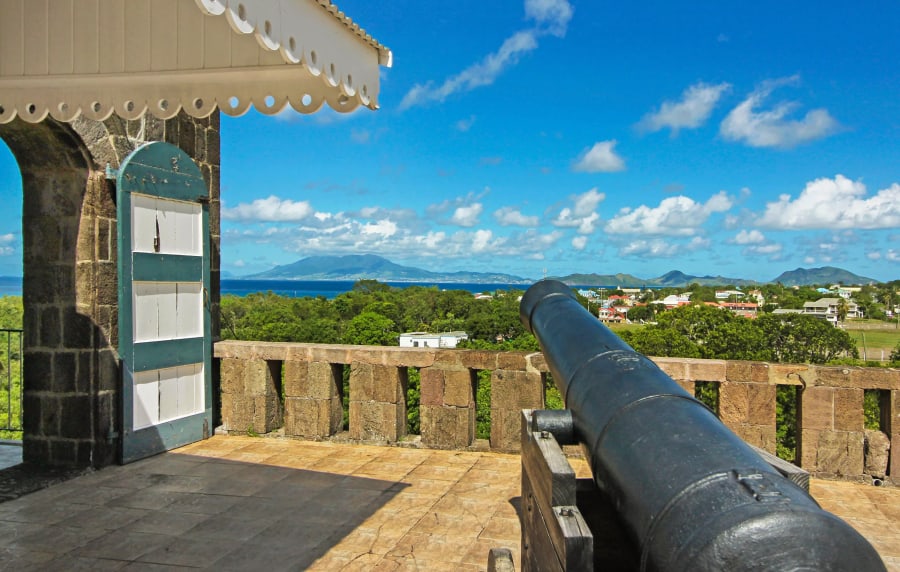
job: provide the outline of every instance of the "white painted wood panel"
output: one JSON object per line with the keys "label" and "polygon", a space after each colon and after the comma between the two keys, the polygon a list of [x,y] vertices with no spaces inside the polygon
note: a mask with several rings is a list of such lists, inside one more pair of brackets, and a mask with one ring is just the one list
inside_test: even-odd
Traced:
{"label": "white painted wood panel", "polygon": [[159,421],[164,421],[180,417],[178,400],[179,376],[177,367],[157,370],[159,375]]}
{"label": "white painted wood panel", "polygon": [[184,416],[200,412],[204,409],[203,388],[202,364],[191,364],[178,367],[178,416]]}
{"label": "white painted wood panel", "polygon": [[135,430],[159,424],[159,391],[158,370],[144,372],[136,372],[133,378],[134,382],[133,417],[133,429]]}
{"label": "white painted wood panel", "polygon": [[199,281],[195,283],[177,283],[176,336],[180,338],[200,337],[203,335],[202,320],[203,304],[202,285]]}
{"label": "white painted wood panel", "polygon": [[99,5],[98,0],[82,0],[73,14],[73,47],[72,51],[74,56],[73,72],[77,74],[94,73],[99,73],[99,41],[97,30],[99,15]]}
{"label": "white painted wood panel", "polygon": [[48,51],[47,39],[48,11],[47,0],[30,0],[25,4],[26,9],[24,23],[24,51],[25,75],[46,75],[48,71]]}
{"label": "white painted wood panel", "polygon": [[134,342],[153,341],[159,339],[159,313],[158,284],[153,282],[133,282],[133,302]]}
{"label": "white painted wood panel", "polygon": [[73,16],[75,9],[73,5],[73,0],[53,0],[49,5],[48,37],[49,71],[50,75],[69,74],[73,72]]}
{"label": "white painted wood panel", "polygon": [[23,75],[24,68],[23,45],[22,39],[24,8],[20,2],[13,2],[5,1],[0,4],[3,10],[3,16],[0,20],[0,75],[7,76],[16,76]]}
{"label": "white painted wood panel", "polygon": [[175,339],[177,337],[177,315],[178,311],[177,302],[177,285],[173,282],[158,282],[157,287],[158,319],[159,330],[156,339],[161,340]]}
{"label": "white painted wood panel", "polygon": [[154,252],[154,240],[156,236],[156,203],[157,199],[144,195],[132,194],[132,248],[134,252],[139,252],[150,253]]}

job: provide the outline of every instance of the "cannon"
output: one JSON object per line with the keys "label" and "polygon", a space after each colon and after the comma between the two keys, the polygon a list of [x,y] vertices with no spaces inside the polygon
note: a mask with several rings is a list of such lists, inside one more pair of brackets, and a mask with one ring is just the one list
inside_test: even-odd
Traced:
{"label": "cannon", "polygon": [[857,572],[886,570],[873,547],[847,523],[821,508],[806,491],[774,469],[758,453],[727,428],[712,411],[679,386],[652,361],[629,346],[580,305],[569,287],[559,281],[543,280],[529,288],[520,303],[520,318],[526,329],[535,335],[571,418],[571,433],[583,449],[597,487],[607,496],[638,552],[639,569],[648,571],[853,570]]}

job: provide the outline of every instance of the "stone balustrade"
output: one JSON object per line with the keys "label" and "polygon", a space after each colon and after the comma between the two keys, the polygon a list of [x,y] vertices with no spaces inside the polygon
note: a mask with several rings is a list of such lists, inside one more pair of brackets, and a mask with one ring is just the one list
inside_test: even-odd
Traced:
{"label": "stone balustrade", "polygon": [[[519,450],[520,410],[544,408],[547,365],[541,353],[233,341],[216,343],[214,356],[219,359],[222,425],[229,432],[268,433],[282,428],[285,436],[312,439],[330,438],[343,430],[344,369],[349,367],[347,436],[350,440],[396,442],[406,439],[407,389],[410,367],[418,370],[420,378],[420,439],[423,446],[444,449],[463,449],[475,446],[477,371],[491,371],[490,414],[490,449],[512,453]],[[796,440],[799,465],[815,475],[854,479],[877,478],[890,482],[890,475],[900,475],[900,450],[887,451],[890,443],[900,443],[900,369],[824,366],[675,358],[653,358],[663,370],[693,395],[699,383],[712,384],[718,397],[717,413],[724,423],[747,442],[774,453],[776,449],[776,395],[778,386],[796,386]],[[863,404],[866,391],[875,391],[880,408],[880,432],[865,430]]]}

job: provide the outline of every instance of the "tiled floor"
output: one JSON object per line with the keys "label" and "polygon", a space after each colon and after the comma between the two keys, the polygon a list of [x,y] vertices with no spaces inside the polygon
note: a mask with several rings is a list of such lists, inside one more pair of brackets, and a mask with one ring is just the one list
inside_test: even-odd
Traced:
{"label": "tiled floor", "polygon": [[[0,569],[32,570],[145,570],[203,568],[218,570],[485,570],[489,547],[507,547],[519,554],[518,498],[520,462],[517,455],[424,450],[236,437],[215,438],[127,466],[108,468],[0,505]],[[816,481],[812,491],[826,508],[846,518],[874,543],[893,570],[900,570],[900,490]]]}

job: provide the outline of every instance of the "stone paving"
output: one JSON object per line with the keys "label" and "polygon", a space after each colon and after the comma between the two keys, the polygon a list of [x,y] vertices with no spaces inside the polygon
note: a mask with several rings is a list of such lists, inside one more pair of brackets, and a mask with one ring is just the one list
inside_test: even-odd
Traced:
{"label": "stone paving", "polygon": [[[515,455],[366,446],[277,439],[219,436],[151,459],[94,472],[0,505],[0,569],[31,570],[163,570],[196,568],[216,570],[485,570],[489,547],[508,547],[519,557],[519,457]],[[874,543],[891,570],[900,571],[900,490],[834,482],[814,481],[812,492],[826,508],[843,517]],[[586,473],[585,463],[575,462],[577,472]]]}

